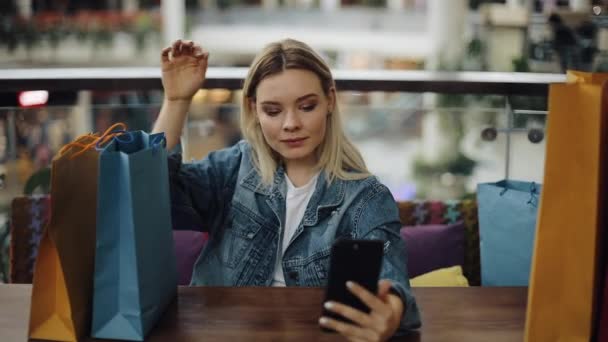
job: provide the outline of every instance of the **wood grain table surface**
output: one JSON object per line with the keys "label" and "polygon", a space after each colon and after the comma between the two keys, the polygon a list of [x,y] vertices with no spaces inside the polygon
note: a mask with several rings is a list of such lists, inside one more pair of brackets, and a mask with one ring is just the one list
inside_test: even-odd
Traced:
{"label": "wood grain table surface", "polygon": [[[267,288],[179,287],[177,297],[145,341],[166,341],[171,342],[194,341],[334,341],[344,340],[336,334],[321,332],[317,323],[320,313],[324,292],[323,288]],[[482,342],[523,341],[527,288],[487,287],[470,287],[466,288],[414,288],[413,291],[421,311],[423,325],[420,330],[393,340],[408,341],[478,341]],[[26,341],[30,306],[31,285],[0,285],[0,342]]]}

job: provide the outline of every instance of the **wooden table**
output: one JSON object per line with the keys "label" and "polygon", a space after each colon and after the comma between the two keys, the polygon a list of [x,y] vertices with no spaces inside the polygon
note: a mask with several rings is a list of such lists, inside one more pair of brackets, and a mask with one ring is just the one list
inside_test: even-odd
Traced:
{"label": "wooden table", "polygon": [[[146,340],[175,342],[186,341],[324,341],[342,340],[336,334],[321,333],[317,324],[324,290],[320,288],[230,288],[180,287],[177,299]],[[415,288],[414,292],[422,313],[423,327],[418,331],[397,340],[410,341],[523,341],[527,289],[523,288],[493,288],[471,287],[467,288]],[[31,285],[0,285],[0,342],[26,341],[29,313]]]}

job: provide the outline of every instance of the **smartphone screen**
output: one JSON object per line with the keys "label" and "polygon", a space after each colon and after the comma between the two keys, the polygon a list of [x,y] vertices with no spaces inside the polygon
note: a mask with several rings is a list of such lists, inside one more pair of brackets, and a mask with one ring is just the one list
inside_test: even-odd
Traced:
{"label": "smartphone screen", "polygon": [[[372,293],[376,294],[382,263],[384,242],[380,240],[363,240],[341,239],[336,241],[332,247],[330,259],[329,277],[326,292],[325,301],[333,301],[345,304],[361,311],[368,313],[371,310],[365,304],[349,291],[346,285],[346,281],[353,281],[364,287]],[[349,320],[335,313],[323,309],[323,315],[343,321],[350,322]]]}

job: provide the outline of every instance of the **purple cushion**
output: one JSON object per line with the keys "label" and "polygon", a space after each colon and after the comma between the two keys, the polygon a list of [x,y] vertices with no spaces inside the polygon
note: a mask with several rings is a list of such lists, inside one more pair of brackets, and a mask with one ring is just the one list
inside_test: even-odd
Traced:
{"label": "purple cushion", "polygon": [[182,230],[174,230],[173,234],[177,265],[178,277],[178,285],[189,285],[194,265],[207,240],[207,233],[203,233],[194,231]]}
{"label": "purple cushion", "polygon": [[407,260],[408,274],[410,278],[439,269],[457,265],[463,265],[464,259],[465,229],[463,223],[460,221],[453,224],[445,225],[433,225],[405,226],[401,228],[401,235],[405,242],[407,250]]}

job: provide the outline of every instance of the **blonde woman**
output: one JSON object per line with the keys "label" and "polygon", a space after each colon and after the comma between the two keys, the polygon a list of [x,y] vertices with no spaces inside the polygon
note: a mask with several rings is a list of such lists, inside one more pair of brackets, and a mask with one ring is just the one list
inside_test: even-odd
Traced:
{"label": "blonde woman", "polygon": [[[169,158],[174,226],[203,229],[209,232],[210,239],[194,267],[192,285],[225,286],[324,286],[327,282],[330,247],[338,237],[385,240],[385,253],[378,293],[371,293],[354,283],[348,289],[372,309],[369,314],[339,303],[325,303],[326,308],[351,320],[354,325],[323,317],[318,320],[320,325],[338,332],[350,340],[363,341],[382,341],[399,332],[419,327],[420,321],[415,300],[411,293],[407,274],[405,248],[399,233],[400,224],[396,204],[388,189],[369,173],[359,152],[344,134],[337,102],[335,84],[328,66],[308,45],[290,39],[269,44],[254,60],[244,83],[241,118],[241,128],[245,139],[229,148],[214,152],[199,162],[183,164],[178,153]],[[177,41],[162,51],[162,78],[166,97],[153,131],[166,133],[168,149],[173,148],[178,142],[192,97],[205,79],[208,55],[201,47],[190,41]]]}

